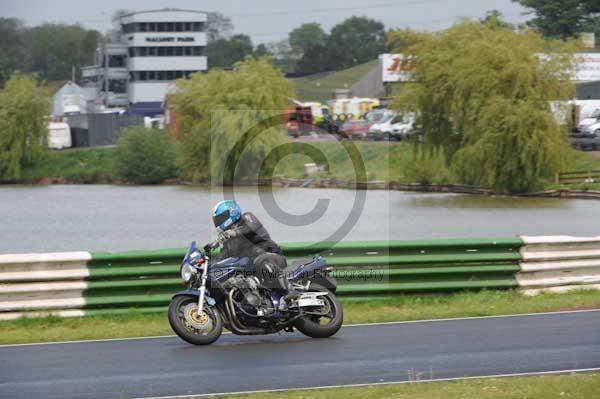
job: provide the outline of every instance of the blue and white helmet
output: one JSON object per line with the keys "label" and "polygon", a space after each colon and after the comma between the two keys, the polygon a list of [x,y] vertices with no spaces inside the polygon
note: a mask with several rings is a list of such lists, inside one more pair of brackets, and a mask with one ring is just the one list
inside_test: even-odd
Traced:
{"label": "blue and white helmet", "polygon": [[241,219],[242,211],[236,201],[232,200],[225,200],[216,204],[213,211],[213,220],[215,227],[219,228],[221,231],[225,231],[231,227],[234,223]]}

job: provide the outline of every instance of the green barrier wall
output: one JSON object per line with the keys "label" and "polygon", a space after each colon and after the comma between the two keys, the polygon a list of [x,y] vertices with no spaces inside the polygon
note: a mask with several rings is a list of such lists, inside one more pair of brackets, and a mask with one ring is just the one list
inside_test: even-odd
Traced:
{"label": "green barrier wall", "polygon": [[[441,292],[468,289],[494,288],[499,289],[518,287],[514,275],[519,271],[520,249],[522,242],[518,237],[510,238],[417,240],[413,241],[366,241],[331,243],[293,243],[281,245],[289,261],[318,254],[322,254],[335,269],[334,274],[338,281],[338,294],[342,297],[366,297],[423,292]],[[109,310],[124,311],[128,308],[139,307],[149,311],[164,309],[174,293],[183,288],[178,274],[180,261],[185,253],[185,249],[166,249],[154,251],[136,251],[120,253],[92,253],[92,259],[88,264],[90,274],[86,279],[88,286],[84,293],[87,314]]]}

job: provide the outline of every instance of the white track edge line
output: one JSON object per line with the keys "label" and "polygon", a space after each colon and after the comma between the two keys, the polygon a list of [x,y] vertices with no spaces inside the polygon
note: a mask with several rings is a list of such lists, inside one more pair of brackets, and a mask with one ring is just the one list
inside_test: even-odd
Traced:
{"label": "white track edge line", "polygon": [[[435,322],[460,321],[486,319],[507,318],[537,316],[569,314],[600,312],[600,309],[586,309],[582,310],[566,311],[531,313],[518,314],[500,315],[464,317],[436,319],[416,320],[394,321],[387,322],[367,323],[342,325],[342,328],[386,325],[405,324],[430,323]],[[132,337],[103,339],[81,340],[31,343],[11,344],[1,344],[0,348],[11,347],[45,345],[74,344],[92,343],[137,340],[168,338],[176,337],[176,335],[161,335],[163,336]],[[222,334],[232,334],[227,331]]]}
{"label": "white track edge line", "polygon": [[436,382],[447,382],[463,380],[484,379],[518,377],[542,375],[567,374],[570,373],[600,371],[600,367],[594,368],[558,370],[535,372],[531,372],[503,374],[444,378],[409,381],[392,381],[369,383],[362,383],[342,385],[336,385],[324,386],[287,388],[264,390],[238,391],[217,393],[201,394],[196,394],[173,396],[145,397],[133,398],[136,399],[182,399],[212,397],[218,397],[234,395],[242,395],[264,393],[273,393],[295,391],[310,390],[350,388],[357,388],[361,387],[395,385]]}

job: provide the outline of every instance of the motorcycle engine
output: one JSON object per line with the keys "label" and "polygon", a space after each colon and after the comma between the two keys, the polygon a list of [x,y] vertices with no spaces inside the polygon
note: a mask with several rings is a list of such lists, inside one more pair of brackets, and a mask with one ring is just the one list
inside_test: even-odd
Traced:
{"label": "motorcycle engine", "polygon": [[229,289],[237,289],[237,292],[235,293],[233,298],[237,305],[241,307],[245,314],[256,316],[265,316],[271,313],[275,310],[271,299],[259,285],[259,281],[254,277],[236,275],[225,282],[225,287]]}

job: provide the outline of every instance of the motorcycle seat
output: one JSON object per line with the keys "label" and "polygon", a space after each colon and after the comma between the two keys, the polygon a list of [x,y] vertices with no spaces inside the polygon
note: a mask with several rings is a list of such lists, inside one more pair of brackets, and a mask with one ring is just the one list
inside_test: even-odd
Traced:
{"label": "motorcycle seat", "polygon": [[296,259],[283,270],[287,274],[307,264],[312,262],[314,260],[311,258],[304,258],[300,259]]}

